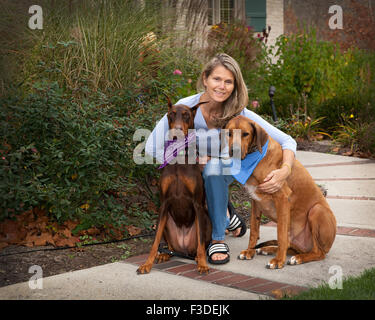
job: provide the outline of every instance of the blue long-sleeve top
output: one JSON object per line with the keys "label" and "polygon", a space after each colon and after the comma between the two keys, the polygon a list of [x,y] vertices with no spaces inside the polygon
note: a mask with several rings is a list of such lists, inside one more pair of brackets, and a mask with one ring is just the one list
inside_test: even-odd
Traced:
{"label": "blue long-sleeve top", "polygon": [[[227,150],[220,150],[220,129],[208,129],[207,125],[200,108],[198,108],[195,117],[194,122],[197,138],[197,144],[199,148],[199,155],[204,155],[207,149],[207,155],[213,157],[217,156],[227,155]],[[157,124],[148,138],[145,147],[145,152],[149,155],[157,159],[158,163],[163,163],[164,157],[164,145],[168,138],[168,134],[169,127],[167,115],[166,113]],[[254,121],[264,129],[268,134],[270,136],[280,144],[283,150],[286,149],[292,150],[296,155],[296,149],[297,145],[295,140],[290,136],[273,126],[255,113],[245,108],[240,114]],[[199,103],[200,98],[203,93],[198,93],[198,94],[181,99],[176,104],[181,104],[192,107]]]}

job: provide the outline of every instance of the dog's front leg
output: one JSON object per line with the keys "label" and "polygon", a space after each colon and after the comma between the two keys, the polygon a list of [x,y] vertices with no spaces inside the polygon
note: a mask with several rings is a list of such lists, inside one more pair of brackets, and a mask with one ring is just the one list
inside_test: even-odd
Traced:
{"label": "dog's front leg", "polygon": [[250,260],[254,257],[256,250],[255,252],[255,247],[257,242],[259,238],[259,234],[260,222],[261,213],[255,201],[256,200],[251,200],[252,209],[250,224],[250,235],[248,247],[246,250],[241,251],[240,256],[239,254],[238,259],[243,260]]}
{"label": "dog's front leg", "polygon": [[[145,263],[138,268],[137,271],[138,274],[142,274],[149,273],[151,270],[153,264],[158,252],[158,248],[164,231],[167,220],[167,213],[163,211],[165,210],[160,210],[160,213],[161,217],[159,221],[157,231],[155,237],[154,243],[153,244],[148,258]],[[164,207],[162,204],[162,208]]]}
{"label": "dog's front leg", "polygon": [[289,248],[289,238],[290,214],[290,204],[288,198],[283,190],[281,190],[273,195],[273,199],[277,215],[277,234],[278,246],[275,258],[271,259],[266,267],[270,269],[280,269],[284,267],[288,246]]}
{"label": "dog's front leg", "polygon": [[195,220],[197,236],[197,258],[198,272],[201,274],[205,273],[209,273],[209,268],[207,264],[206,258],[205,245],[203,238],[203,234],[204,230],[202,229],[203,223],[203,208],[199,207],[198,205],[194,204],[194,206],[196,213]]}

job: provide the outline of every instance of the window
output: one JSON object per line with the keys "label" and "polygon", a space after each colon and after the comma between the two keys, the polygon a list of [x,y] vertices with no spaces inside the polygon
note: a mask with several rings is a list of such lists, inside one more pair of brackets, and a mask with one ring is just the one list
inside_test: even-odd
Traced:
{"label": "window", "polygon": [[265,27],[266,29],[266,0],[246,0],[245,4],[246,16],[246,21],[247,25],[253,27],[256,32],[261,32]]}
{"label": "window", "polygon": [[214,22],[214,0],[208,0],[208,25],[212,25],[214,24],[213,20]]}
{"label": "window", "polygon": [[220,22],[231,23],[234,21],[234,0],[221,0],[220,3]]}
{"label": "window", "polygon": [[221,22],[230,23],[234,21],[235,1],[236,0],[208,0],[208,25],[212,25],[217,24]]}

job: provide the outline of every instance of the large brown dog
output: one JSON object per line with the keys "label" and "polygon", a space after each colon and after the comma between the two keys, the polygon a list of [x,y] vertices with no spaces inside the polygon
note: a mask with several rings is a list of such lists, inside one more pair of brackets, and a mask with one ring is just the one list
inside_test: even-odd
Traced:
{"label": "large brown dog", "polygon": [[[281,146],[266,133],[258,124],[244,116],[237,116],[228,122],[225,129],[229,129],[228,144],[232,155],[234,148],[241,148],[241,160],[256,148],[261,151],[268,138],[269,142],[266,155],[259,163],[245,185],[252,199],[252,211],[250,224],[250,238],[248,248],[240,252],[239,259],[243,260],[252,259],[256,253],[261,254],[277,253],[275,257],[267,264],[267,268],[276,269],[284,266],[288,249],[295,254],[287,263],[293,265],[324,259],[333,244],[336,233],[336,220],[329,206],[320,189],[314,182],[311,176],[298,160],[295,160],[291,173],[280,190],[273,194],[267,194],[260,192],[257,188],[271,171],[281,167],[283,158]],[[259,235],[261,213],[277,223],[277,241],[268,241],[260,245],[256,246]],[[241,135],[232,134],[234,129],[241,129]]]}
{"label": "large brown dog", "polygon": [[[157,262],[167,261],[170,257],[168,253],[162,253],[157,255],[160,242],[162,237],[167,241],[169,250],[186,254],[190,256],[196,256],[199,273],[208,273],[209,269],[206,260],[206,247],[209,243],[211,238],[211,222],[205,204],[205,195],[203,181],[200,169],[198,164],[188,164],[187,157],[185,164],[168,164],[163,170],[160,180],[160,192],[161,202],[158,225],[153,245],[147,261],[137,269],[138,274],[149,273],[156,257]],[[202,102],[192,108],[184,105],[172,105],[168,98],[168,113],[169,129],[182,130],[187,137],[188,129],[194,129],[194,118],[199,105],[207,102]]]}

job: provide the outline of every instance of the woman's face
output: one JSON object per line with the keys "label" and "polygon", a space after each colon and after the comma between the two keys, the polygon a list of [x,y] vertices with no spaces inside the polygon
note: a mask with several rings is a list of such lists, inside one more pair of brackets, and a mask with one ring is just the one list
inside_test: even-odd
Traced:
{"label": "woman's face", "polygon": [[232,93],[234,89],[235,81],[233,73],[227,69],[223,66],[219,65],[219,66],[215,67],[211,73],[208,77],[204,77],[203,82],[206,88],[206,94],[207,92],[213,101],[217,102],[224,102],[229,98]]}

